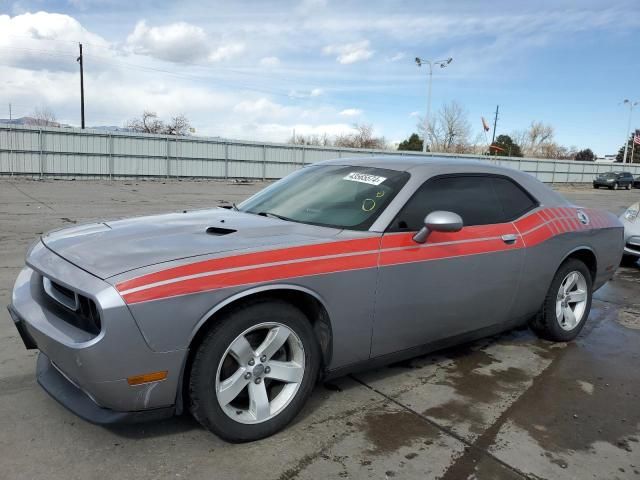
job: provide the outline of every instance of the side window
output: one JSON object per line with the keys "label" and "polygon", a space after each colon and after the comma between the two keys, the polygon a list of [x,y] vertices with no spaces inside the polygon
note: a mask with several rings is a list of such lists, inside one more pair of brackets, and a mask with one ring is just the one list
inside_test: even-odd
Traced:
{"label": "side window", "polygon": [[520,187],[510,180],[500,177],[493,177],[492,180],[495,193],[502,207],[504,215],[504,221],[511,221],[518,218],[528,211],[534,208],[538,205],[536,201]]}
{"label": "side window", "polygon": [[461,216],[465,226],[501,223],[503,218],[503,212],[493,187],[491,177],[483,176],[452,176],[450,177],[442,177],[429,180],[420,187],[399,213],[390,226],[390,231],[417,231],[422,227],[425,216],[429,213],[438,210],[451,211]]}

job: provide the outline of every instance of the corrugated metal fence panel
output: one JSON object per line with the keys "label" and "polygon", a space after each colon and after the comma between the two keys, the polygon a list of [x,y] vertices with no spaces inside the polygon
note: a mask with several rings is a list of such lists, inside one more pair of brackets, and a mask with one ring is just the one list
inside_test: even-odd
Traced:
{"label": "corrugated metal fence panel", "polygon": [[[274,179],[283,177],[304,165],[328,159],[377,155],[432,156],[419,152],[383,151],[251,142],[199,137],[177,137],[121,132],[109,132],[74,129],[0,125],[0,174],[94,176],[148,176]],[[443,154],[451,158],[474,159],[521,170],[530,173],[545,182],[590,182],[596,174],[615,169],[624,169],[640,176],[640,165],[602,164],[581,162],[449,154]]]}

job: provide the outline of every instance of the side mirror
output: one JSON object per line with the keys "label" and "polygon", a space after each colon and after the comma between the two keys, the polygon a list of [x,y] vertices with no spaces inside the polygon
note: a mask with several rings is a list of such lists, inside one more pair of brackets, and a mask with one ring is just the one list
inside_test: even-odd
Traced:
{"label": "side mirror", "polygon": [[425,243],[431,231],[450,232],[456,232],[461,230],[463,226],[463,220],[458,214],[447,211],[434,211],[427,215],[424,220],[424,226],[421,230],[417,232],[413,239],[416,243]]}

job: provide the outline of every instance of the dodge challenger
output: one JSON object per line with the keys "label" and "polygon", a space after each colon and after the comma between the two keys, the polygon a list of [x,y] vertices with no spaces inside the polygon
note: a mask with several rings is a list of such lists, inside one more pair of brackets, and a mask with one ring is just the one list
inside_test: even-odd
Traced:
{"label": "dodge challenger", "polygon": [[589,314],[593,293],[612,277],[623,255],[623,226],[612,213],[575,206],[529,174],[481,162],[435,158],[381,156],[320,162],[300,169],[235,206],[86,224],[46,233],[27,250],[26,265],[16,280],[9,311],[27,349],[39,349],[36,370],[38,383],[61,404],[88,421],[100,424],[157,419],[189,411],[205,428],[232,442],[261,439],[285,427],[301,409],[319,380],[394,362],[527,324],[542,337],[552,341],[570,342],[581,331]]}

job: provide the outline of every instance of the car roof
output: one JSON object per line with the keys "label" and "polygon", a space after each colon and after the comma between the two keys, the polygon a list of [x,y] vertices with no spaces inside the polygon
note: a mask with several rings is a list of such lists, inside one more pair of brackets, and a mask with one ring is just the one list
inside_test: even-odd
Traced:
{"label": "car roof", "polygon": [[550,205],[565,205],[570,203],[556,192],[538,180],[532,175],[523,171],[497,165],[491,163],[493,157],[487,157],[487,161],[482,161],[450,156],[392,155],[365,155],[367,156],[348,157],[318,162],[312,165],[342,165],[346,166],[379,168],[409,172],[416,181],[420,182],[434,176],[446,174],[462,174],[466,173],[503,175],[511,178],[522,186],[543,204]]}
{"label": "car roof", "polygon": [[486,163],[476,160],[465,159],[457,157],[435,156],[403,155],[366,155],[368,156],[347,157],[322,161],[314,164],[361,166],[365,166],[377,168],[382,168],[400,171],[407,171],[416,167],[428,167],[449,165],[464,166],[477,166],[486,165]]}

